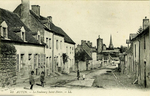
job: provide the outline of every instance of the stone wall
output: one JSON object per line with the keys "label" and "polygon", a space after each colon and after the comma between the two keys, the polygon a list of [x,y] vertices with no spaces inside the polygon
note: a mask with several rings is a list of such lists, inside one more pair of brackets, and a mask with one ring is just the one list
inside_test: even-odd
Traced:
{"label": "stone wall", "polygon": [[0,62],[1,60],[0,65],[0,78],[1,76],[0,81],[0,87],[6,87],[10,85],[15,84],[16,78],[16,55],[8,55],[4,57],[3,55],[0,55]]}

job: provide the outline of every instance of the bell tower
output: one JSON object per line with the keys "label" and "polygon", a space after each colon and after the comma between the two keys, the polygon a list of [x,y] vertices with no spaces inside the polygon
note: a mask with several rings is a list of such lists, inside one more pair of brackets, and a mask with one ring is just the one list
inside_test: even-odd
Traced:
{"label": "bell tower", "polygon": [[109,49],[113,49],[112,37],[112,35],[110,35],[110,40]]}

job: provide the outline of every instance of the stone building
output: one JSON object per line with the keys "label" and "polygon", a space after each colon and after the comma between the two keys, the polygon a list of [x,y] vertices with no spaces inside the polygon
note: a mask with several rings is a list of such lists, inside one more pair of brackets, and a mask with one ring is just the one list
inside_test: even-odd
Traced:
{"label": "stone building", "polygon": [[[134,36],[134,38],[131,38],[130,42],[132,46],[133,57],[132,60],[133,64],[132,64],[128,67],[133,68],[129,71],[132,71],[134,73],[135,79],[136,80],[139,82],[137,83],[146,87],[149,87],[150,85],[149,78],[150,80],[150,68],[149,63],[150,65],[150,58],[149,60],[150,54],[150,47],[149,43],[150,39],[149,28],[149,18],[148,20],[146,16],[144,20],[143,18],[143,28],[142,32],[139,33]],[[129,58],[128,61],[130,60]]]}
{"label": "stone building", "polygon": [[[17,51],[16,53],[17,55],[17,62],[16,67],[18,71],[21,78],[25,78],[28,77],[29,72],[32,70],[38,68],[35,71],[36,74],[38,74],[37,70],[42,70],[44,68],[39,68],[38,65],[38,60],[37,56],[40,54],[44,55],[44,48],[45,44],[40,42],[39,41],[39,40],[34,38],[31,33],[31,31],[20,19],[17,15],[13,13],[3,9],[0,9],[2,19],[1,17],[0,21],[1,27],[0,26],[1,32],[1,42],[9,44],[13,44],[15,47]],[[44,63],[44,60],[41,62]],[[36,58],[33,57],[35,56]],[[37,63],[34,63],[35,62]]]}
{"label": "stone building", "polygon": [[119,55],[120,51],[119,48],[114,48],[112,41],[112,34],[110,37],[110,43],[108,49],[104,43],[103,45],[103,40],[104,39],[100,38],[100,34],[97,40],[97,60],[103,61],[102,62],[103,67],[105,65],[113,63],[111,62],[115,60],[118,61],[119,59]]}
{"label": "stone building", "polygon": [[76,52],[76,53],[80,52],[78,53],[84,52],[85,54],[84,58],[86,58],[85,61],[80,60],[78,64],[79,68],[80,71],[93,69],[96,68],[100,67],[100,64],[97,60],[97,54],[96,47],[92,47],[92,42],[84,40],[81,40],[81,45],[77,45]]}
{"label": "stone building", "polygon": [[[35,71],[35,74],[38,75],[42,72],[40,71],[45,71],[46,75],[47,76],[51,74],[56,72],[60,72],[64,71],[68,73],[70,72],[70,69],[74,69],[74,65],[75,59],[74,60],[75,48],[74,49],[75,44],[74,41],[60,28],[54,25],[52,21],[52,17],[50,16],[45,17],[40,15],[40,6],[38,5],[32,5],[31,11],[30,8],[30,1],[28,0],[22,0],[21,4],[12,12],[9,11],[4,9],[0,9],[1,14],[0,15],[0,22],[1,28],[0,26],[1,37],[1,41],[5,43],[12,44],[14,45],[17,51],[17,65],[16,67],[21,76],[20,77],[26,78],[28,77],[31,70]],[[65,64],[63,64],[63,59],[62,54],[64,53],[68,55],[68,62]]]}

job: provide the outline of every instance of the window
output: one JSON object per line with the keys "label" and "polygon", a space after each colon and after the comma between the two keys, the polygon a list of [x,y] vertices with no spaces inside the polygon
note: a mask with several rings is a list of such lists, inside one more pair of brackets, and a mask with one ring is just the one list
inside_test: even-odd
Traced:
{"label": "window", "polygon": [[44,54],[41,54],[41,64],[43,67],[44,58]]}
{"label": "window", "polygon": [[38,35],[37,38],[38,42],[41,43],[40,40],[40,35]]}
{"label": "window", "polygon": [[58,49],[58,40],[56,40],[56,49]]}
{"label": "window", "polygon": [[22,40],[25,41],[25,34],[26,33],[22,32]]}
{"label": "window", "polygon": [[21,29],[21,38],[24,42],[25,40],[25,30],[23,26]]}
{"label": "window", "polygon": [[46,67],[48,67],[48,57],[46,57]]}
{"label": "window", "polygon": [[71,53],[71,46],[70,48],[70,55]]}
{"label": "window", "polygon": [[136,56],[136,43],[135,45],[135,58]]}
{"label": "window", "polygon": [[3,28],[3,34],[4,38],[7,38],[6,28],[4,26]]}
{"label": "window", "polygon": [[38,60],[37,55],[36,53],[34,56],[34,69],[36,69],[37,65],[37,58]]}
{"label": "window", "polygon": [[8,38],[8,33],[7,29],[8,27],[5,21],[3,21],[0,26],[0,30],[1,36],[5,37],[3,38]]}
{"label": "window", "polygon": [[48,48],[49,47],[48,42],[48,38],[46,38],[46,44],[47,44],[46,48]]}
{"label": "window", "polygon": [[49,40],[49,47],[51,50],[51,37]]}
{"label": "window", "polygon": [[144,49],[146,49],[146,43],[145,34],[144,37]]}
{"label": "window", "polygon": [[22,68],[23,67],[24,59],[24,54],[21,54],[21,58],[20,63],[21,63],[20,67]]}
{"label": "window", "polygon": [[40,44],[41,42],[40,32],[38,31],[37,35],[37,39]]}
{"label": "window", "polygon": [[32,60],[31,59],[32,54],[28,54],[28,60]]}

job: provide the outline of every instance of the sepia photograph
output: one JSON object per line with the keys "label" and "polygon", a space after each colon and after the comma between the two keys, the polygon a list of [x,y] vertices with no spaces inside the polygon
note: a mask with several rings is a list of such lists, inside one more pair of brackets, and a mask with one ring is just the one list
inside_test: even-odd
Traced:
{"label": "sepia photograph", "polygon": [[150,96],[150,24],[149,20],[150,16],[150,0],[145,0],[143,1],[137,0],[74,0],[0,0],[0,36],[1,34],[0,43],[0,96],[40,96],[42,95],[47,96],[51,95],[60,96],[60,95],[67,96],[77,96],[75,95],[84,96],[92,96],[90,95],[99,96],[99,95],[110,96]]}

